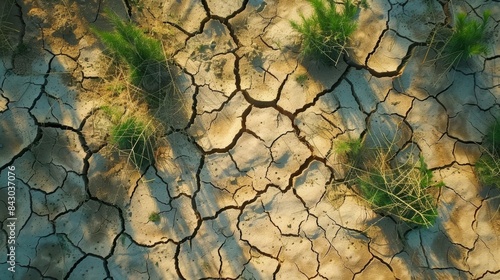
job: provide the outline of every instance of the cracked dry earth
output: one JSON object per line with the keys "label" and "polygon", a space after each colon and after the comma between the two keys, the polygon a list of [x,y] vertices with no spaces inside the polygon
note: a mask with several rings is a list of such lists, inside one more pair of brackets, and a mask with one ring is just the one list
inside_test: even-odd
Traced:
{"label": "cracked dry earth", "polygon": [[[14,5],[20,39],[28,48],[27,52],[2,56],[0,67],[0,159],[1,197],[0,266],[2,279],[498,279],[500,275],[500,246],[499,191],[479,184],[472,167],[481,153],[479,146],[487,128],[499,114],[500,77],[500,1],[434,1],[372,0],[368,9],[361,9],[349,54],[335,67],[298,59],[299,35],[290,28],[289,20],[300,20],[300,13],[311,14],[311,8],[303,1],[246,0],[118,1],[83,0],[49,1],[19,0]],[[100,111],[105,102],[98,97],[101,78],[106,75],[104,47],[90,30],[90,26],[108,26],[102,14],[105,6],[162,37],[179,70],[181,107],[164,120],[165,126],[155,163],[142,171],[135,168],[109,146],[109,122]],[[439,217],[431,228],[403,228],[394,219],[376,214],[345,185],[331,183],[342,182],[346,172],[334,148],[338,141],[365,136],[368,132],[399,139],[401,150],[410,146],[420,151],[437,178],[446,184],[436,195]],[[426,42],[437,25],[450,22],[450,15],[462,9],[476,18],[488,9],[492,11],[490,56],[476,57],[449,71],[434,63]],[[8,272],[7,186],[9,165],[16,167],[16,272]],[[151,212],[160,212],[157,223],[147,220]],[[307,75],[305,82],[296,77]]]}

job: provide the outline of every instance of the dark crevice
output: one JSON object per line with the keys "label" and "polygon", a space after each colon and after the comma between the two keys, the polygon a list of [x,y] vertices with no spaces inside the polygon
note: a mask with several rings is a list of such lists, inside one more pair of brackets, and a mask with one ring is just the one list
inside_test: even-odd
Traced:
{"label": "dark crevice", "polygon": [[322,96],[335,90],[335,88],[341,84],[349,72],[351,68],[352,67],[347,67],[343,73],[342,73],[338,79],[331,87],[320,92],[314,97],[313,101],[296,110],[293,114],[295,116],[301,113],[306,111],[309,108],[313,107],[318,101]]}
{"label": "dark crevice", "polygon": [[370,59],[375,53],[379,47],[386,33],[390,30],[388,27],[388,21],[386,24],[386,29],[383,30],[373,49],[367,56],[364,63],[365,63],[366,67],[368,64]]}
{"label": "dark crevice", "polygon": [[230,144],[228,145],[224,148],[214,148],[204,152],[206,153],[204,154],[208,155],[216,153],[225,153],[232,149],[234,147],[241,136],[246,130],[246,126],[245,121],[246,123],[246,118],[250,112],[253,106],[249,105],[244,111],[242,114],[241,119],[242,128],[237,132]]}

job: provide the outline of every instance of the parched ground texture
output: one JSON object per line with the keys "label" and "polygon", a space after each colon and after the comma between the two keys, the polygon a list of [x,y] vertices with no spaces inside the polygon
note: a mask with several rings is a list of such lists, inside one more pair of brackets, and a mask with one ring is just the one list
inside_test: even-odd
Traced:
{"label": "parched ground texture", "polygon": [[[368,0],[369,8],[360,10],[348,55],[334,67],[299,58],[300,35],[291,29],[290,22],[312,12],[306,1],[292,0],[176,0],[108,0],[19,0],[12,4],[14,26],[19,31],[22,48],[2,56],[0,66],[0,222],[0,274],[2,279],[498,279],[500,275],[500,246],[499,191],[479,184],[473,169],[487,128],[500,115],[500,1]],[[89,27],[110,28],[102,13],[107,8],[135,22],[161,40],[167,52],[172,54],[178,74],[178,91],[172,107],[153,118],[163,128],[158,138],[154,165],[138,170],[109,143],[110,120],[103,113],[103,105],[121,103],[122,115],[142,111],[127,94],[105,98],[106,80],[110,80],[109,56]],[[345,167],[335,148],[338,142],[371,134],[397,139],[402,152],[410,146],[421,153],[436,176],[446,184],[436,195],[439,217],[431,228],[404,228],[394,219],[377,214],[348,187],[339,183],[345,176]],[[437,25],[448,25],[459,10],[479,19],[485,10],[492,11],[490,55],[475,57],[449,70],[436,62],[428,44]],[[7,186],[9,165],[16,167],[16,273],[7,272],[8,239]],[[159,213],[159,220],[149,221],[150,213]]]}

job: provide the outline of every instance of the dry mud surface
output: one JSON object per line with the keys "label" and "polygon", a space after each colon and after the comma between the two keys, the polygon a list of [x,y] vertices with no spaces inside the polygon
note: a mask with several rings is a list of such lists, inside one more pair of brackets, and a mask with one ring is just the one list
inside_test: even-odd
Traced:
{"label": "dry mud surface", "polygon": [[[17,0],[14,21],[26,50],[2,56],[0,64],[0,224],[0,274],[2,279],[498,279],[500,275],[500,246],[499,191],[479,184],[473,166],[481,152],[478,145],[500,109],[500,1],[368,0],[370,8],[361,10],[349,55],[334,67],[298,59],[299,34],[293,31],[288,23],[312,12],[305,1],[213,0],[118,1],[84,0],[41,1]],[[109,147],[109,123],[100,110],[108,101],[102,95],[102,79],[108,70],[104,48],[89,27],[109,27],[102,15],[106,6],[124,18],[129,17],[163,41],[165,49],[172,53],[179,76],[179,107],[157,120],[166,127],[159,140],[155,163],[142,171],[127,163],[126,156]],[[337,141],[364,136],[370,130],[385,136],[396,135],[404,147],[416,147],[427,160],[428,166],[445,185],[436,195],[439,217],[431,228],[403,228],[393,219],[376,214],[346,186],[331,187],[333,181],[341,181],[345,173],[334,147]],[[450,15],[460,10],[478,18],[487,9],[492,11],[490,55],[476,57],[449,71],[433,63],[426,44],[436,24],[449,22]],[[15,273],[8,271],[11,227],[7,206],[9,166],[16,167]],[[125,113],[138,109],[122,100]],[[151,212],[159,213],[159,221],[151,222],[148,218]]]}

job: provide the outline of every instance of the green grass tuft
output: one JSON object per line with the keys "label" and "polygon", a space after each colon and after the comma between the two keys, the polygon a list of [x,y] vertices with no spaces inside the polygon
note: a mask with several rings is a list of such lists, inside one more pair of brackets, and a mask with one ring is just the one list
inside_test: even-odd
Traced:
{"label": "green grass tuft", "polygon": [[357,26],[354,17],[358,11],[358,7],[350,0],[344,1],[342,11],[337,11],[336,2],[332,0],[307,0],[312,6],[314,10],[314,14],[310,17],[306,18],[302,15],[302,23],[291,21],[292,27],[303,35],[303,40],[301,54],[304,56],[317,58],[323,61],[337,63],[345,49],[350,36],[356,30]]}
{"label": "green grass tuft", "polygon": [[354,159],[358,157],[360,152],[361,152],[362,146],[362,140],[363,139],[360,138],[356,139],[351,139],[347,141],[342,141],[337,143],[335,147],[335,151],[339,154],[346,155],[350,158]]}
{"label": "green grass tuft", "polygon": [[139,168],[144,168],[153,163],[153,159],[154,143],[153,132],[151,128],[135,118],[130,117],[112,127],[110,134],[111,138],[111,143],[115,145],[120,150],[129,153],[130,157],[128,158]]}
{"label": "green grass tuft", "polygon": [[475,169],[478,176],[479,180],[483,185],[490,186],[494,186],[500,189],[500,122],[496,121],[489,130],[484,139],[483,144],[483,153],[475,165]]}
{"label": "green grass tuft", "polygon": [[117,123],[121,117],[122,114],[117,107],[105,105],[101,107],[101,110],[110,118],[112,123]]}
{"label": "green grass tuft", "polygon": [[394,139],[383,138],[380,142],[377,137],[374,142],[361,138],[337,142],[335,148],[335,152],[342,157],[348,169],[347,175],[341,183],[346,183],[355,189],[358,195],[371,206],[374,211],[385,216],[391,216],[397,221],[410,226],[418,226],[429,227],[433,225],[437,217],[437,202],[433,195],[434,191],[443,186],[443,182],[436,182],[423,157],[417,155],[419,151],[413,146],[403,149],[396,146],[396,135]]}
{"label": "green grass tuft", "polygon": [[130,22],[124,22],[114,14],[108,13],[111,22],[116,30],[109,32],[100,31],[94,29],[94,32],[99,36],[106,46],[124,62],[129,66],[131,80],[133,84],[140,87],[149,93],[148,98],[149,103],[153,105],[158,105],[160,98],[161,100],[160,92],[170,85],[172,81],[168,63],[166,58],[160,41],[145,35],[143,31]]}
{"label": "green grass tuft", "polygon": [[368,171],[359,177],[358,182],[362,195],[370,205],[372,205],[375,211],[380,212],[386,215],[390,215],[411,225],[415,225],[427,227],[433,225],[437,216],[437,208],[435,200],[429,192],[430,188],[442,186],[442,183],[434,183],[432,179],[433,178],[432,171],[428,169],[423,158],[421,156],[417,164],[412,164],[409,162],[401,166],[394,168],[383,167]]}
{"label": "green grass tuft", "polygon": [[152,222],[157,223],[160,221],[160,214],[157,212],[153,212],[149,214],[148,221]]}
{"label": "green grass tuft", "polygon": [[500,159],[497,155],[496,157],[489,153],[485,152],[476,163],[475,168],[481,183],[486,186],[492,186],[500,188]]}
{"label": "green grass tuft", "polygon": [[295,77],[296,82],[302,86],[304,86],[309,78],[307,74],[300,74]]}
{"label": "green grass tuft", "polygon": [[445,44],[443,51],[445,59],[451,64],[457,64],[476,55],[486,55],[489,50],[488,44],[487,25],[489,19],[491,15],[490,11],[485,11],[483,14],[483,18],[481,22],[475,20],[469,19],[467,13],[458,13],[453,31],[449,39]]}

